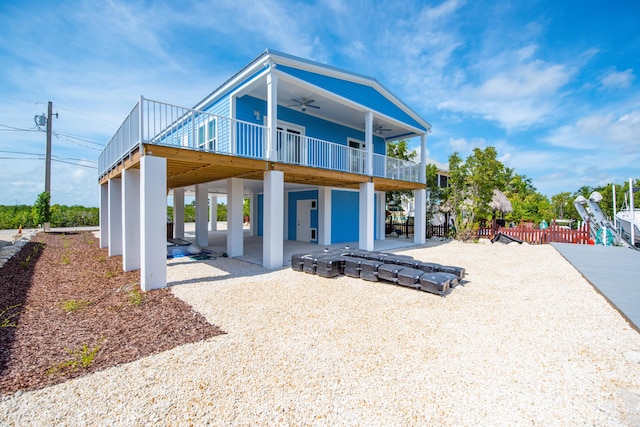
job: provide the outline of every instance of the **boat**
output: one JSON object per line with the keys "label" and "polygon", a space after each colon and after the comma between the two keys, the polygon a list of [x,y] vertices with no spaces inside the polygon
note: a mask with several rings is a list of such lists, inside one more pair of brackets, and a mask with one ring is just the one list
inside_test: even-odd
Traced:
{"label": "boat", "polygon": [[633,221],[634,246],[640,247],[640,209],[637,208],[632,211],[631,209],[625,209],[620,211],[616,213],[616,218],[621,229],[622,236],[627,242],[631,242],[631,226]]}
{"label": "boat", "polygon": [[620,227],[620,232],[623,239],[636,248],[640,248],[640,209],[634,207],[634,193],[640,191],[640,187],[633,187],[633,183],[632,179],[629,179],[629,196],[628,201],[625,196],[626,208],[623,209],[616,213],[616,219]]}

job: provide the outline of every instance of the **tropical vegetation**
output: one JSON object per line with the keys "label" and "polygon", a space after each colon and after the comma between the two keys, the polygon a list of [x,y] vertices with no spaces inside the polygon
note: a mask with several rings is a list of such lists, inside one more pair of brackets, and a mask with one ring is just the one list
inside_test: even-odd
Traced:
{"label": "tropical vegetation", "polygon": [[[597,191],[602,195],[601,208],[607,217],[613,217],[613,187],[615,187],[616,207],[623,207],[629,188],[629,183],[603,185],[594,187],[584,186],[573,192],[564,191],[554,195],[550,198],[536,190],[528,176],[517,173],[498,160],[498,153],[495,147],[490,146],[483,149],[475,148],[467,158],[463,159],[457,151],[449,157],[448,188],[438,188],[436,179],[438,171],[435,165],[427,165],[427,186],[430,191],[427,213],[445,212],[455,225],[455,233],[458,238],[466,239],[474,235],[477,228],[491,224],[493,220],[499,219],[507,223],[519,224],[525,222],[538,226],[543,220],[548,223],[558,219],[572,220],[575,227],[581,219],[573,204],[574,199],[580,195],[588,198],[592,192]],[[407,160],[416,158],[416,152],[408,150],[406,141],[389,144],[387,155]],[[510,209],[501,212],[495,209],[495,190],[501,192],[510,202]],[[399,194],[387,195],[387,201],[399,198]],[[640,208],[640,196],[635,199],[635,206]],[[633,186],[640,186],[640,180],[635,178]]]}

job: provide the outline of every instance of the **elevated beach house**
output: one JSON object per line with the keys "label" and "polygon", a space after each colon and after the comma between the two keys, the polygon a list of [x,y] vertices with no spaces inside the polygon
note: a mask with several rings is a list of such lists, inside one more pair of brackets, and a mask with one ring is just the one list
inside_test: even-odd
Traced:
{"label": "elevated beach house", "polygon": [[[216,196],[227,197],[227,252],[230,257],[243,256],[243,199],[251,198],[251,235],[262,236],[263,266],[269,269],[281,268],[283,264],[283,245],[286,240],[301,240],[322,245],[358,241],[360,249],[373,250],[375,239],[385,239],[385,191],[413,190],[415,195],[415,243],[423,243],[425,239],[425,185],[426,138],[431,126],[375,79],[271,50],[267,50],[191,109],[141,97],[99,157],[100,211],[100,239],[102,248],[108,246],[110,255],[122,255],[124,271],[141,269],[141,288],[145,290],[166,286],[167,196],[173,194],[175,237],[184,237],[184,194],[196,194],[196,242],[203,247],[208,245],[208,204],[211,199],[214,213]],[[420,138],[422,157],[418,163],[386,157],[387,142],[415,137]]]}

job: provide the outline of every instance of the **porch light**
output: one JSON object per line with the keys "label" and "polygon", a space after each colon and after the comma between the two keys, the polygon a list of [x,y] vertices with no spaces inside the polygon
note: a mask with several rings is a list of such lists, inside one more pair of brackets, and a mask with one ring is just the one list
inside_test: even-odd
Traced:
{"label": "porch light", "polygon": [[257,121],[261,120],[261,115],[260,111],[256,110],[254,112],[254,116]]}

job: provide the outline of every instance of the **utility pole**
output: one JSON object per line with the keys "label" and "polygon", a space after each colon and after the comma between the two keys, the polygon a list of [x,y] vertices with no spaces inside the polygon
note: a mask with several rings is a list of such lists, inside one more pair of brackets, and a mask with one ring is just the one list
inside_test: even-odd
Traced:
{"label": "utility pole", "polygon": [[50,188],[51,168],[51,147],[52,125],[52,102],[49,100],[48,105],[47,121],[46,136],[45,164],[45,186],[44,191],[51,194]]}

